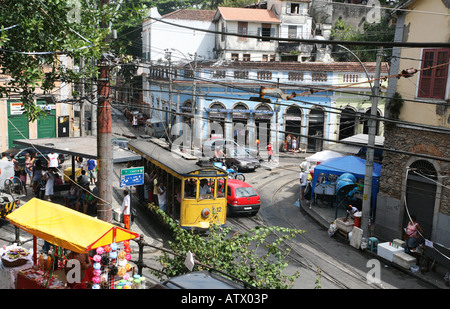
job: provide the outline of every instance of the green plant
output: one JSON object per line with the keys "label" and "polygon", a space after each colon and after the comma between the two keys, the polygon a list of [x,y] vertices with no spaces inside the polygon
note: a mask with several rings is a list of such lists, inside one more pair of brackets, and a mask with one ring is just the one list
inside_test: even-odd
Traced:
{"label": "green plant", "polygon": [[396,91],[392,98],[388,101],[387,108],[391,117],[395,119],[398,119],[400,114],[400,111],[403,105],[404,101],[402,98],[402,96],[397,92]]}
{"label": "green plant", "polygon": [[[288,266],[287,257],[290,250],[284,251],[280,248],[282,242],[303,233],[302,230],[279,227],[256,227],[246,232],[232,233],[231,228],[212,225],[207,236],[200,235],[182,228],[170,217],[156,207],[149,206],[173,231],[174,240],[169,243],[174,254],[164,253],[160,258],[160,263],[165,269],[167,277],[171,277],[183,274],[189,271],[184,264],[186,255],[190,252],[194,254],[197,261],[224,272],[239,279],[247,282],[259,288],[284,289],[292,287],[295,279],[300,275],[297,271],[294,275],[284,275],[284,270]],[[196,263],[194,270],[200,270],[204,268]],[[255,279],[250,275],[252,271],[257,275]]]}

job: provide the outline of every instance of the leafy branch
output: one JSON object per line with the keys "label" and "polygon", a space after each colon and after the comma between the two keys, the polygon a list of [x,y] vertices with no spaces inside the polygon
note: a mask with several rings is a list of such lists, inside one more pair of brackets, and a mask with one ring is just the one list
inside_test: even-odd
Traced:
{"label": "leafy branch", "polygon": [[[174,240],[169,243],[175,255],[164,253],[159,260],[169,278],[189,272],[183,263],[188,252],[194,253],[196,259],[212,268],[219,270],[239,279],[250,283],[259,288],[285,289],[292,287],[295,279],[299,276],[298,272],[293,275],[286,275],[284,271],[288,265],[287,258],[289,254],[289,250],[284,251],[280,248],[283,242],[305,232],[302,230],[279,227],[257,227],[245,232],[232,233],[231,228],[212,224],[207,236],[202,236],[197,233],[181,228],[179,224],[157,207],[150,204],[150,209],[161,218],[164,223],[171,228]],[[196,265],[194,270],[201,270],[202,266]],[[256,273],[256,278],[252,277],[252,272]]]}

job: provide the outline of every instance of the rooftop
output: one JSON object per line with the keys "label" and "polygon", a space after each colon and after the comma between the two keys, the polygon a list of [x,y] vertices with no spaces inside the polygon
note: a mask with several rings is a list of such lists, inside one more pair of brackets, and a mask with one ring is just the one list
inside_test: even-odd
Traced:
{"label": "rooftop", "polygon": [[216,12],[216,10],[210,10],[184,9],[180,9],[162,16],[163,19],[167,19],[188,20],[208,21],[212,21]]}
{"label": "rooftop", "polygon": [[232,21],[257,22],[270,23],[282,23],[276,16],[274,12],[264,9],[241,8],[219,7],[217,11],[215,19],[218,19],[219,15],[225,20]]}

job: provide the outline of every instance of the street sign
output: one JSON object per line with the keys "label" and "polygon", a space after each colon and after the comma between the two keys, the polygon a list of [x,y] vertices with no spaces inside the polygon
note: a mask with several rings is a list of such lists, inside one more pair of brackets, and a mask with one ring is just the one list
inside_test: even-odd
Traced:
{"label": "street sign", "polygon": [[135,186],[144,184],[144,167],[132,167],[134,168],[121,169],[120,183],[120,187]]}

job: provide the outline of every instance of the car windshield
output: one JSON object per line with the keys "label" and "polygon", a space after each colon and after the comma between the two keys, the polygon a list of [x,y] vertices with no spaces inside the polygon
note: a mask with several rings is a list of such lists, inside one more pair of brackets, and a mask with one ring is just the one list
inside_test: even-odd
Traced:
{"label": "car windshield", "polygon": [[240,187],[242,188],[237,188],[235,189],[235,193],[236,197],[240,198],[241,197],[250,197],[257,196],[257,194],[255,190],[251,187]]}

